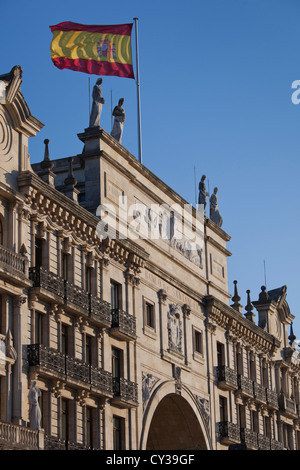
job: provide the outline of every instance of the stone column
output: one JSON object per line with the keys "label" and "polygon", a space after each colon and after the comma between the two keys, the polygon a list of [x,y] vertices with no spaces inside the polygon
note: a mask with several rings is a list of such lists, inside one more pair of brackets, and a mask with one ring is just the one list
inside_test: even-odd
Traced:
{"label": "stone column", "polygon": [[190,367],[191,361],[192,349],[191,345],[193,344],[192,331],[189,324],[190,322],[190,318],[191,308],[186,303],[182,308],[183,314],[183,318],[184,340],[184,350],[185,364]]}
{"label": "stone column", "polygon": [[167,299],[167,295],[166,290],[162,289],[158,292],[159,304],[159,323],[160,345],[160,351],[162,356],[163,354],[164,349],[168,344],[167,329],[164,321],[164,317],[166,317],[166,315],[165,308]]}
{"label": "stone column", "polygon": [[[25,324],[23,330],[22,323],[22,319],[26,318],[25,306],[26,298],[24,295],[14,297],[13,305],[13,329],[14,341],[17,357],[13,372],[13,388],[12,390],[13,394],[12,398],[13,402],[12,411],[12,421],[16,424],[22,424],[22,419],[24,419],[23,413],[26,413],[23,409],[23,404],[28,402],[27,395],[27,379],[23,384],[22,369],[22,359],[23,354],[22,347],[22,331],[25,331]],[[21,314],[24,309],[23,315]]]}

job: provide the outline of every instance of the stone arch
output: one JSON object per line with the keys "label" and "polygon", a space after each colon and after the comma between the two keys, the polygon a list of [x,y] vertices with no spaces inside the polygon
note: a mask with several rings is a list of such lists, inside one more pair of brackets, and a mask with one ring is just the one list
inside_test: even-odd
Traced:
{"label": "stone arch", "polygon": [[168,381],[158,385],[153,392],[146,407],[143,420],[143,425],[140,442],[140,449],[145,450],[206,450],[211,449],[209,431],[205,416],[201,409],[201,404],[185,385],[181,387],[180,393],[176,393],[174,381]]}

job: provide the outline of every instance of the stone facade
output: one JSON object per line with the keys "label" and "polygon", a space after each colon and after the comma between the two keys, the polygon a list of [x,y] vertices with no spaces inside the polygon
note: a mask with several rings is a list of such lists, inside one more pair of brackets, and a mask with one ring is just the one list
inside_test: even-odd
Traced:
{"label": "stone facade", "polygon": [[[286,286],[267,292],[263,286],[258,300],[251,302],[250,294],[243,314],[236,282],[232,298],[228,291],[227,264],[229,235],[207,217],[203,215],[201,242],[194,250],[187,249],[186,241],[176,237],[174,220],[187,203],[176,193],[139,162],[118,142],[101,128],[88,128],[78,136],[83,146],[82,153],[73,157],[51,161],[51,142],[45,140],[45,158],[38,164],[30,164],[27,141],[44,126],[31,113],[21,93],[22,69],[16,66],[11,72],[0,76],[6,87],[6,102],[0,105],[0,292],[1,296],[0,363],[0,447],[5,448],[73,449],[224,450],[241,444],[250,449],[299,449],[299,382],[300,362],[291,327],[293,319],[286,300]],[[39,391],[40,427],[33,426],[28,398],[29,391],[35,381]],[[163,213],[150,212],[152,205],[172,207],[169,223],[169,237],[164,237]],[[116,232],[106,229],[99,207],[115,214]],[[158,237],[141,236],[157,215]],[[197,224],[198,210],[191,208],[190,228]],[[127,207],[136,208],[127,218]]]}

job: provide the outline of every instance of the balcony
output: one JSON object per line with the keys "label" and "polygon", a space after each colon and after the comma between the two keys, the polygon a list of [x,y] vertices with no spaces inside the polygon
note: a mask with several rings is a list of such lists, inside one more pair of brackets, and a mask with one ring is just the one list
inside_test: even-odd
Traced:
{"label": "balcony", "polygon": [[266,394],[267,402],[268,406],[276,410],[278,410],[278,397],[277,393],[269,389],[266,389]]}
{"label": "balcony", "polygon": [[97,448],[93,447],[88,447],[83,444],[68,440],[64,440],[54,436],[47,435],[46,437],[45,435],[45,450],[91,450],[91,449],[95,450]]}
{"label": "balcony", "polygon": [[113,378],[113,390],[114,396],[112,400],[112,404],[128,408],[134,407],[138,406],[138,391],[137,384],[123,378],[115,377],[117,378]]}
{"label": "balcony", "polygon": [[38,290],[38,295],[47,300],[52,300],[65,305],[66,308],[76,313],[78,311],[83,315],[85,315],[96,321],[100,327],[110,327],[111,322],[110,315],[110,304],[91,294],[51,272],[42,267],[33,267],[28,269],[30,278],[33,282],[33,287]]}
{"label": "balcony", "polygon": [[258,449],[258,434],[246,428],[241,428],[241,438],[242,442],[246,444],[248,450],[249,449]]}
{"label": "balcony", "polygon": [[51,378],[59,378],[70,384],[71,383],[86,387],[105,396],[109,397],[113,396],[112,377],[111,373],[86,363],[78,359],[62,353],[52,348],[39,344],[35,344],[27,346],[28,354],[28,362],[30,367],[35,367],[38,373]]}
{"label": "balcony", "polygon": [[283,393],[281,393],[278,398],[278,400],[279,410],[283,412],[287,415],[294,418],[295,417],[297,416],[297,410],[295,401],[287,398]]}
{"label": "balcony", "polygon": [[247,397],[252,397],[254,396],[253,381],[248,378],[243,376],[244,375],[238,375],[238,390],[241,395]]}
{"label": "balcony", "polygon": [[44,448],[44,433],[36,430],[6,422],[0,421],[0,450],[38,450]]}
{"label": "balcony", "polygon": [[220,440],[221,444],[230,445],[235,444],[239,444],[241,441],[240,433],[240,429],[239,425],[228,421],[223,421],[225,422],[219,422],[218,425]]}
{"label": "balcony", "polygon": [[258,449],[261,450],[270,450],[271,448],[271,442],[270,437],[265,436],[260,434],[257,435],[258,443]]}
{"label": "balcony", "polygon": [[1,277],[13,282],[14,284],[19,283],[23,284],[26,279],[28,280],[28,262],[27,258],[0,244],[0,269]]}
{"label": "balcony", "polygon": [[29,276],[33,283],[33,287],[39,289],[39,293],[43,298],[48,298],[50,293],[51,296],[58,297],[63,301],[65,293],[64,280],[58,276],[42,267],[30,267],[29,270]]}
{"label": "balcony", "polygon": [[266,393],[266,389],[263,385],[256,383],[258,382],[253,382],[253,386],[254,396],[255,400],[261,403],[262,403],[266,404],[267,400]]}
{"label": "balcony", "polygon": [[122,340],[128,341],[136,339],[136,318],[131,315],[120,309],[111,309],[111,328],[110,333],[111,331],[112,336],[116,337]]}
{"label": "balcony", "polygon": [[217,375],[218,387],[219,387],[224,390],[235,390],[238,388],[237,377],[237,373],[232,369],[226,366],[218,366],[216,369]]}

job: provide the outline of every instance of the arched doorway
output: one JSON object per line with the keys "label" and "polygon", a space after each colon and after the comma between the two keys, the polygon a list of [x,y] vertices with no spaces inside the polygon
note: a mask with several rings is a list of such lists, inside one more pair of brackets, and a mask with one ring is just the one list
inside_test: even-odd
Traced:
{"label": "arched doorway", "polygon": [[149,450],[207,450],[206,443],[197,417],[194,411],[190,405],[182,396],[173,393],[164,397],[159,403],[152,418],[148,434],[146,449]]}

